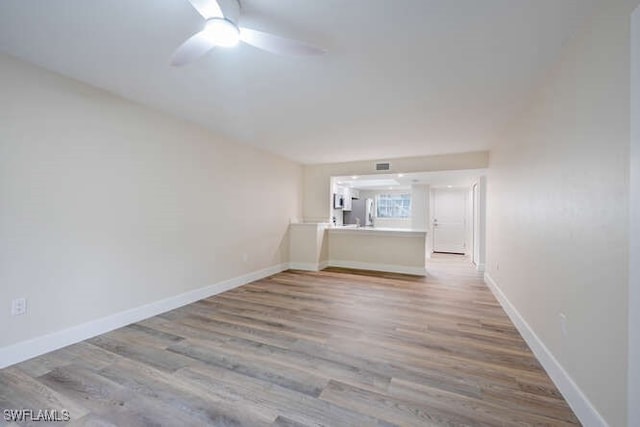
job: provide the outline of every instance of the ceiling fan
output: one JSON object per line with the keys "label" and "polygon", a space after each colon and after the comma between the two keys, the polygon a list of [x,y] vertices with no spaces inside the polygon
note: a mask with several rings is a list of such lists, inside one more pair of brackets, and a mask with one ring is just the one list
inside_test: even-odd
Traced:
{"label": "ceiling fan", "polygon": [[237,25],[240,14],[240,7],[239,0],[189,0],[193,7],[204,17],[206,21],[203,29],[186,40],[174,53],[170,63],[175,66],[182,66],[197,59],[215,47],[234,47],[241,41],[258,48],[275,54],[300,56],[325,54],[325,50],[302,42],[247,28]]}

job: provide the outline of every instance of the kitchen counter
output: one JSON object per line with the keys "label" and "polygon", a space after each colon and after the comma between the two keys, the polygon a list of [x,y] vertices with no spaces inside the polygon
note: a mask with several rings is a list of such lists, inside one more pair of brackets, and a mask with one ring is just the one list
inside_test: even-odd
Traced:
{"label": "kitchen counter", "polygon": [[402,228],[395,228],[373,227],[358,227],[354,225],[347,225],[345,226],[330,226],[328,229],[330,233],[338,232],[343,233],[353,233],[351,232],[360,233],[384,234],[397,235],[399,236],[404,235],[422,235],[428,232],[425,230]]}
{"label": "kitchen counter", "polygon": [[328,266],[421,275],[425,275],[425,269],[427,234],[426,230],[346,226],[335,226],[324,223],[318,224],[292,224],[290,230],[290,256],[291,268],[307,270],[320,270]]}
{"label": "kitchen counter", "polygon": [[384,228],[366,227],[332,227],[328,229],[329,240],[329,260],[328,265],[332,266],[350,268],[420,275],[425,275],[426,247],[426,240],[427,232],[423,230]]}

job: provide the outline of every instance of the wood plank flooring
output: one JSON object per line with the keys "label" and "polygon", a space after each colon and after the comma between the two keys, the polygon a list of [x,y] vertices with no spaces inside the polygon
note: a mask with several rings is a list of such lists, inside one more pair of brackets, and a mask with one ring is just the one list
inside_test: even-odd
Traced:
{"label": "wood plank flooring", "polygon": [[[577,425],[578,421],[484,283],[464,257],[440,255],[430,261],[427,278],[330,268],[318,273],[288,271],[22,363],[0,371],[0,417],[3,409],[67,409],[72,421],[53,425],[94,426],[319,426],[446,426]],[[14,425],[0,419],[0,425]]]}

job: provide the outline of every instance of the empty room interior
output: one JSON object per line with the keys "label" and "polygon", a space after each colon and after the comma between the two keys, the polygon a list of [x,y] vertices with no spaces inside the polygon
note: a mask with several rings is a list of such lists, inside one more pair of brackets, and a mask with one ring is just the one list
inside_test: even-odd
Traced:
{"label": "empty room interior", "polygon": [[0,425],[165,426],[640,426],[640,0],[95,0],[3,0],[0,4]]}

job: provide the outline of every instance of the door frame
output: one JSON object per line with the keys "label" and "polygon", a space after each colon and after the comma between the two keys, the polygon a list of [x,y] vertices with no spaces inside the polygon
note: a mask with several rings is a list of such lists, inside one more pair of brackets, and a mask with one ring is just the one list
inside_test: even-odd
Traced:
{"label": "door frame", "polygon": [[471,247],[472,259],[472,263],[477,266],[479,264],[478,255],[478,248],[479,244],[478,239],[479,219],[478,206],[478,201],[479,185],[477,182],[473,184],[471,192],[472,218],[471,222],[472,224],[472,238]]}
{"label": "door frame", "polygon": [[474,224],[473,243],[474,247],[473,248],[474,255],[473,256],[474,263],[478,272],[484,272],[486,264],[486,204],[487,182],[487,177],[484,175],[479,177],[478,181],[473,185],[476,190],[474,193],[474,211],[472,220]]}
{"label": "door frame", "polygon": [[631,38],[630,42],[631,50],[631,121],[629,197],[629,270],[628,343],[628,391],[627,395],[628,417],[628,426],[640,426],[640,373],[640,7],[639,5],[631,15]]}

